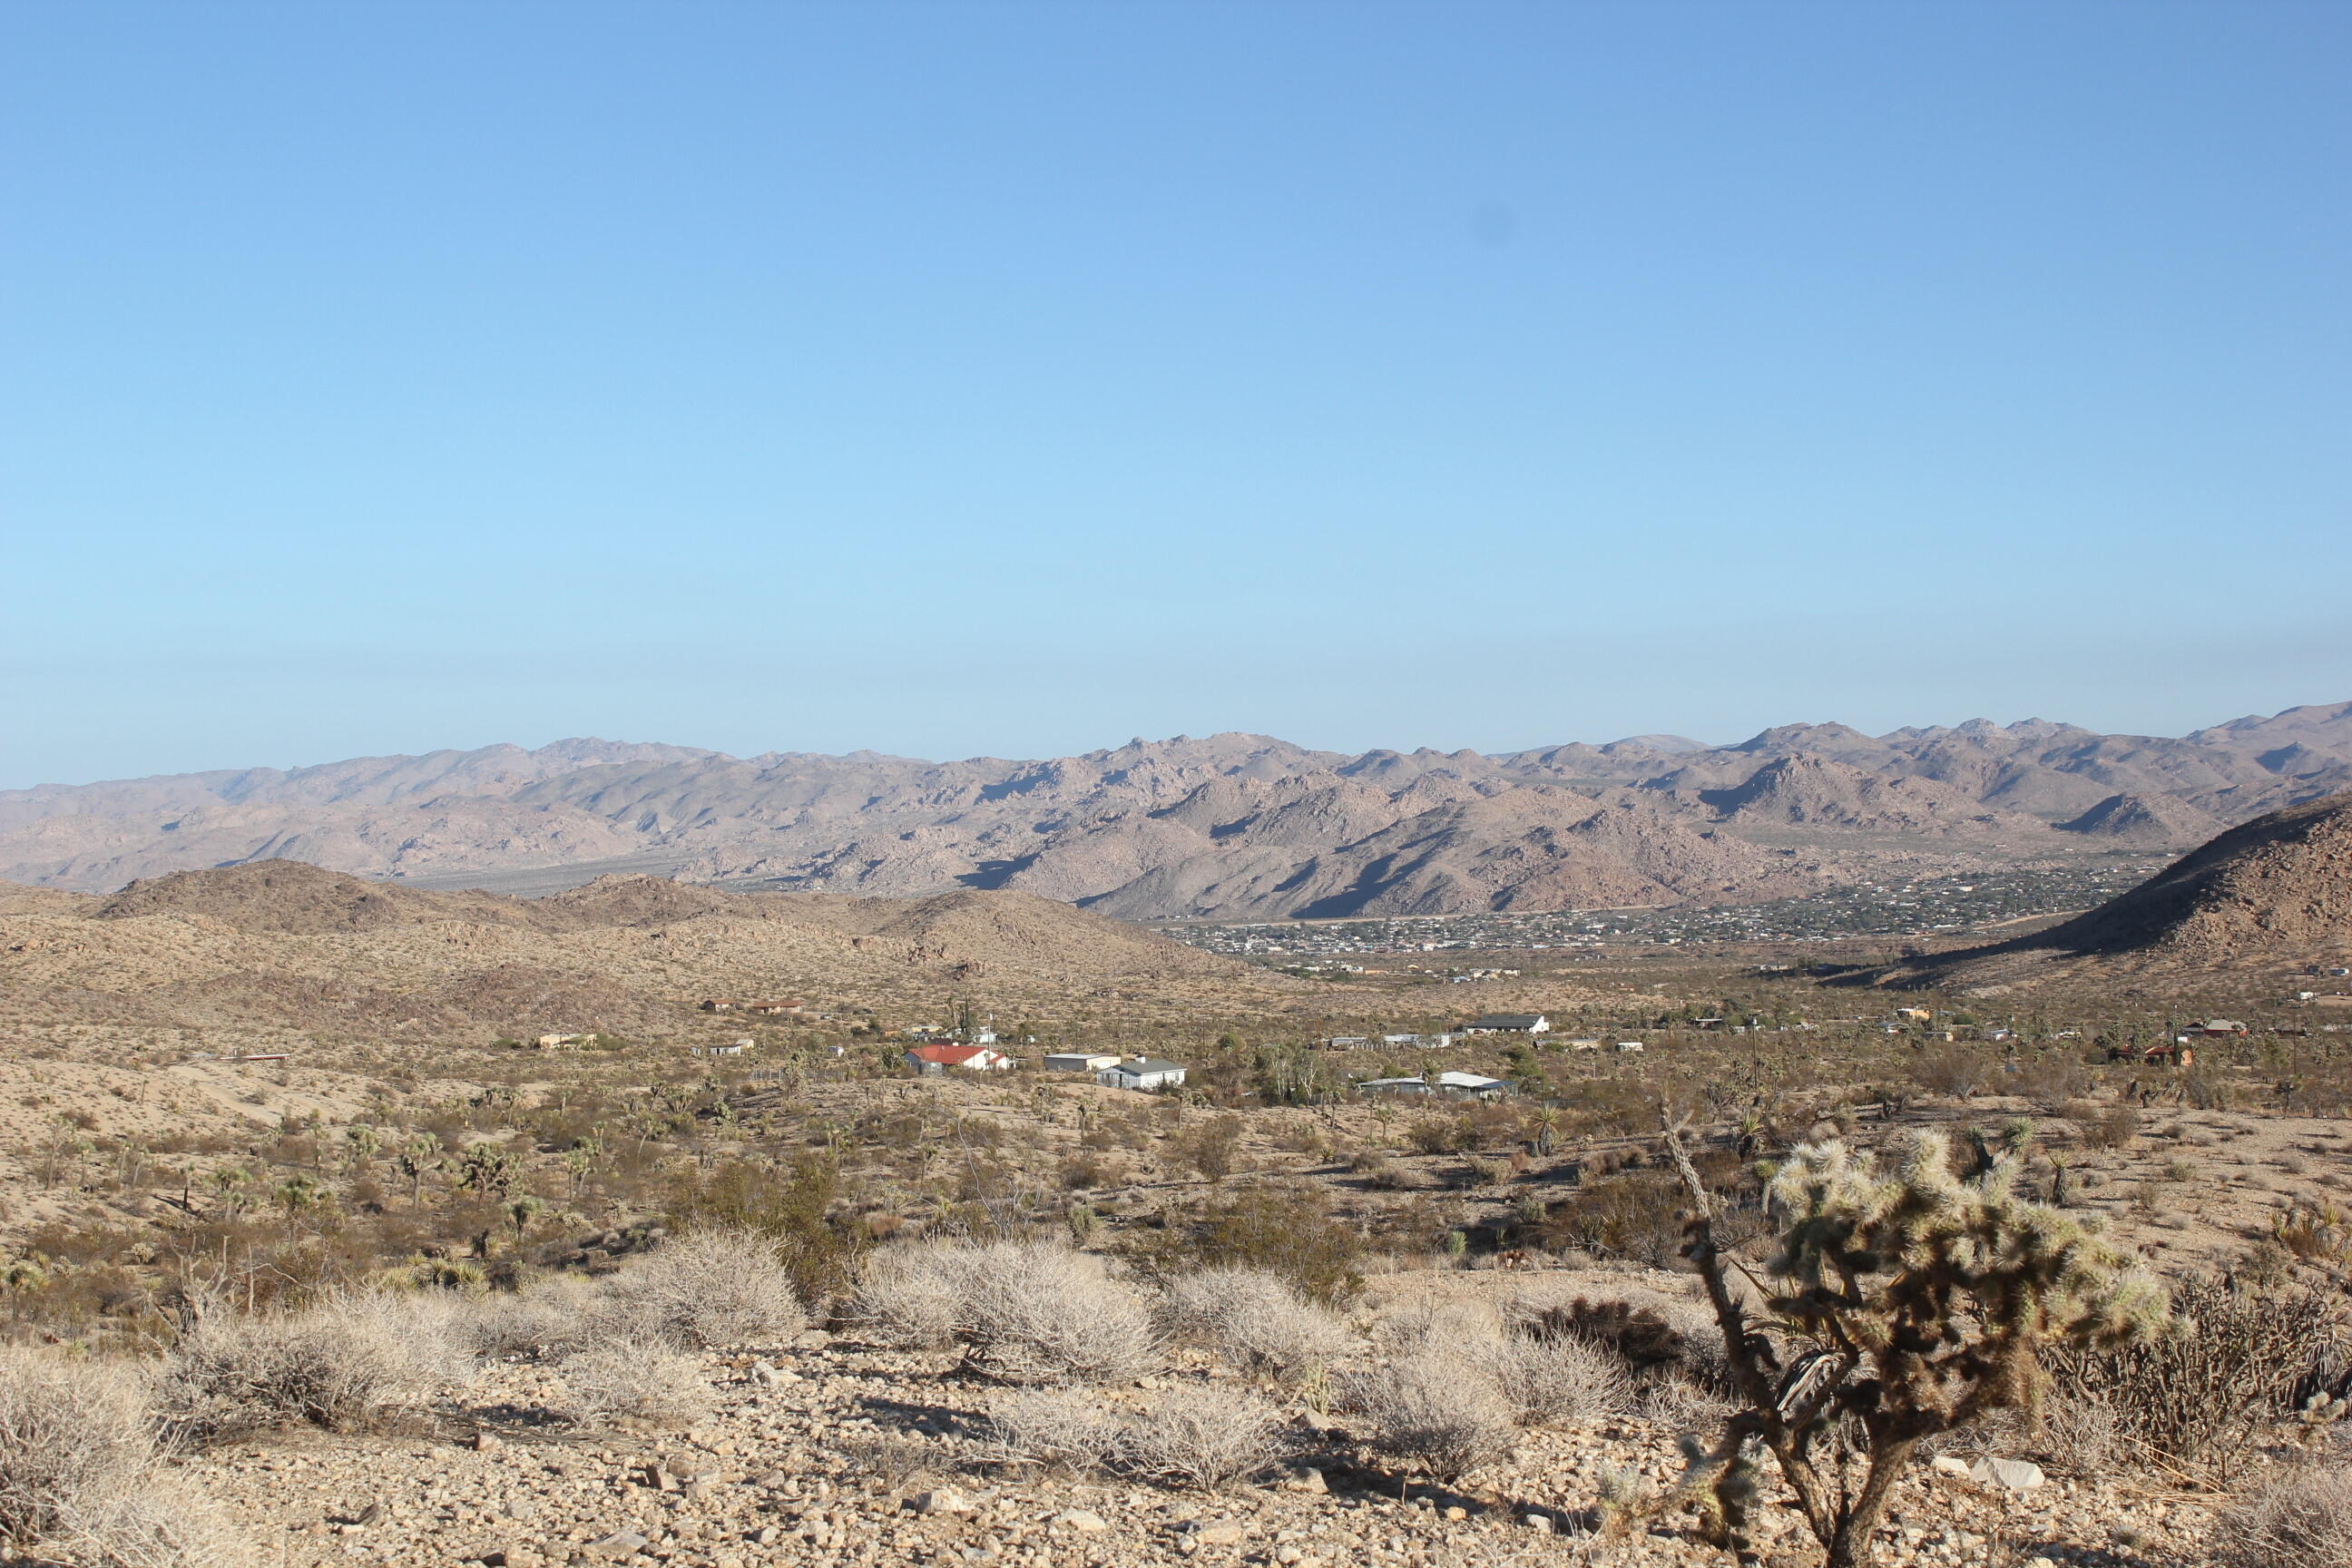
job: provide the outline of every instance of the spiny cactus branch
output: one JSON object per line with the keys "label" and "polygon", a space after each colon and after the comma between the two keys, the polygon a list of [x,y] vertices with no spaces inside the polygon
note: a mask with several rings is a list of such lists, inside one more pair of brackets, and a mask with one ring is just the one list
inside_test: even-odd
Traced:
{"label": "spiny cactus branch", "polygon": [[[1714,1206],[1674,1120],[1661,1116],[1664,1141],[1692,1202],[1687,1252],[1702,1277],[1726,1341],[1727,1357],[1748,1407],[1728,1419],[1720,1455],[1751,1436],[1770,1448],[1828,1555],[1828,1568],[1855,1568],[1870,1560],[1875,1521],[1917,1443],[1996,1409],[2031,1406],[2046,1379],[2035,1352],[2045,1345],[2120,1346],[2155,1331],[2165,1317],[2160,1295],[2116,1252],[2073,1218],[2015,1195],[2021,1139],[1990,1159],[1981,1140],[1967,1177],[1954,1172],[1949,1144],[1930,1133],[1917,1137],[1897,1172],[1882,1175],[1873,1156],[1833,1142],[1799,1146],[1773,1176],[1765,1197],[1780,1238],[1762,1281],[1737,1263],[1768,1304],[1760,1327],[1736,1298],[1714,1230]],[[1812,1347],[1783,1371],[1772,1339]],[[1844,1435],[1858,1428],[1863,1466],[1857,1486]],[[1729,1502],[1718,1496],[1716,1517],[1729,1518]]]}

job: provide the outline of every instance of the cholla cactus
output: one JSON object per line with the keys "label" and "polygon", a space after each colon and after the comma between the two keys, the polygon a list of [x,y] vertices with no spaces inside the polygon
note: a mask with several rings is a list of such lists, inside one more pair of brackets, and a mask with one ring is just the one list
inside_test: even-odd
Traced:
{"label": "cholla cactus", "polygon": [[1996,1409],[2032,1406],[2045,1379],[2035,1352],[2055,1342],[2114,1348],[2153,1333],[2167,1315],[2162,1292],[2078,1220],[2013,1194],[2018,1160],[2000,1158],[1977,1180],[1962,1180],[1940,1135],[1919,1134],[1897,1171],[1883,1174],[1872,1156],[1834,1141],[1801,1146],[1777,1169],[1766,1194],[1780,1245],[1768,1264],[1764,1321],[1752,1324],[1730,1287],[1712,1235],[1710,1205],[1673,1131],[1667,1136],[1697,1208],[1689,1250],[1707,1286],[1748,1408],[1733,1416],[1719,1452],[1727,1461],[1743,1441],[1759,1438],[1773,1452],[1834,1568],[1868,1563],[1872,1533],[1895,1479],[1919,1442]]}

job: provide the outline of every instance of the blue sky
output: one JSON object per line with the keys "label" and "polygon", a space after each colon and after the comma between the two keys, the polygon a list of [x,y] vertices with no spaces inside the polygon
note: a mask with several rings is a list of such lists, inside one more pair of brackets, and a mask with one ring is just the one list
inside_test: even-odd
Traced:
{"label": "blue sky", "polygon": [[594,734],[726,748],[1026,755],[1240,728],[1318,744],[1502,748],[1663,730],[1727,741],[1777,721],[1836,719],[1865,727],[2037,715],[2154,733],[2352,693],[2349,7],[2335,5],[1329,5],[16,4],[0,9],[0,785]]}

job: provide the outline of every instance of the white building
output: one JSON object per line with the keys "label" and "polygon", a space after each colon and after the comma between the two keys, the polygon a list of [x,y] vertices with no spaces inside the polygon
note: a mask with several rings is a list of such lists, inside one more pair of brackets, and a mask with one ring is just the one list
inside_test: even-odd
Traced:
{"label": "white building", "polygon": [[1051,1052],[1042,1058],[1042,1069],[1052,1072],[1097,1073],[1118,1063],[1122,1059],[1116,1052]]}
{"label": "white building", "polygon": [[1369,1079],[1356,1086],[1360,1092],[1414,1096],[1433,1094],[1446,1098],[1490,1100],[1499,1098],[1510,1089],[1507,1080],[1459,1071],[1443,1071],[1432,1080],[1419,1077]]}
{"label": "white building", "polygon": [[1464,1026],[1462,1033],[1473,1035],[1508,1033],[1541,1034],[1550,1031],[1551,1026],[1548,1018],[1541,1015],[1512,1015],[1494,1014],[1481,1016]]}
{"label": "white building", "polygon": [[1180,1086],[1184,1082],[1187,1070],[1182,1065],[1147,1057],[1133,1057],[1120,1060],[1096,1073],[1097,1081],[1106,1087],[1147,1091]]}

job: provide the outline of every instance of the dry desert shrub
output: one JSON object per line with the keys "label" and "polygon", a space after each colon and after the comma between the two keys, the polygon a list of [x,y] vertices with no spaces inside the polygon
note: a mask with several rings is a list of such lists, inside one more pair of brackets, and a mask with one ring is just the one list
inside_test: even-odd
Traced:
{"label": "dry desert shrub", "polygon": [[487,1359],[546,1358],[580,1344],[589,1334],[599,1302],[594,1286],[574,1275],[556,1275],[535,1280],[519,1291],[497,1293],[477,1300],[457,1323],[459,1341],[471,1353]]}
{"label": "dry desert shrub", "polygon": [[1692,1433],[1716,1427],[1735,1407],[1714,1390],[1676,1375],[1641,1385],[1634,1394],[1633,1408],[1643,1418],[1678,1433]]}
{"label": "dry desert shrub", "polygon": [[962,1311],[969,1265],[961,1248],[935,1246],[903,1246],[879,1249],[867,1257],[852,1303],[852,1312],[880,1337],[894,1343],[915,1348],[940,1349],[954,1343]]}
{"label": "dry desert shrub", "polygon": [[1104,1468],[1118,1447],[1120,1431],[1097,1399],[1070,1389],[1035,1389],[1011,1393],[990,1406],[991,1432],[1004,1458],[1085,1472]]}
{"label": "dry desert shrub", "polygon": [[1222,1490],[1265,1471],[1280,1458],[1280,1415],[1267,1402],[1245,1392],[1186,1385],[1165,1390],[1148,1406],[1115,1415],[1095,1395],[1075,1389],[1034,1389],[1010,1394],[991,1406],[991,1424],[999,1449],[1007,1458],[1058,1466],[1077,1472],[1111,1470],[1141,1479],[1208,1490]]}
{"label": "dry desert shrub", "polygon": [[1534,1428],[1624,1413],[1633,1407],[1633,1381],[1622,1361],[1572,1333],[1546,1337],[1505,1331],[1460,1346],[1465,1373],[1488,1381],[1508,1406],[1517,1425]]}
{"label": "dry desert shrub", "polygon": [[568,1410],[574,1419],[590,1425],[622,1418],[668,1426],[689,1425],[707,1416],[714,1407],[711,1389],[695,1358],[672,1342],[656,1335],[604,1342],[575,1352],[560,1363],[560,1375],[569,1394]]}
{"label": "dry desert shrub", "polygon": [[2163,1456],[2177,1464],[2223,1471],[2234,1466],[2253,1445],[2266,1422],[2289,1415],[2297,1394],[2323,1369],[2338,1365],[2352,1344],[2352,1315],[2334,1298],[2302,1289],[2263,1291],[2226,1278],[2177,1280],[2172,1292],[2173,1327],[2143,1342],[2107,1352],[2058,1346],[2046,1357],[2057,1386],[2053,1403],[2095,1405],[2105,1412],[2123,1446]]}
{"label": "dry desert shrub", "polygon": [[152,1413],[142,1383],[125,1368],[71,1363],[44,1352],[13,1348],[0,1353],[0,1543],[24,1552],[102,1568],[230,1568],[250,1559],[210,1506],[158,1467]]}
{"label": "dry desert shrub", "polygon": [[1139,1477],[1213,1491],[1225,1489],[1269,1468],[1280,1456],[1276,1437],[1280,1418],[1267,1403],[1247,1393],[1192,1386],[1170,1388],[1129,1420],[1119,1438],[1116,1456],[1121,1468]]}
{"label": "dry desert shrub", "polygon": [[159,1402],[174,1429],[198,1441],[216,1441],[256,1431],[308,1425],[345,1432],[378,1429],[414,1417],[443,1389],[465,1379],[471,1366],[457,1327],[463,1304],[436,1298],[361,1291],[337,1295],[299,1312],[244,1317],[223,1314],[208,1317],[183,1337],[164,1363],[159,1381]]}
{"label": "dry desert shrub", "polygon": [[1475,1469],[1507,1458],[1517,1441],[1511,1406],[1486,1379],[1465,1376],[1460,1364],[1432,1351],[1343,1376],[1339,1382],[1339,1404],[1366,1419],[1374,1448],[1392,1457],[1417,1463],[1437,1479],[1451,1484]]}
{"label": "dry desert shrub", "polygon": [[1593,1300],[1580,1293],[1568,1300],[1528,1294],[1505,1305],[1506,1320],[1516,1331],[1540,1340],[1573,1339],[1609,1353],[1626,1368],[1638,1393],[1677,1383],[1718,1396],[1729,1391],[1719,1333],[1711,1310],[1696,1302],[1654,1297],[1640,1302],[1607,1298]]}
{"label": "dry desert shrub", "polygon": [[968,1345],[975,1361],[997,1375],[1027,1382],[1110,1382],[1136,1376],[1151,1366],[1158,1343],[1150,1310],[1140,1295],[1108,1277],[1099,1260],[1047,1241],[1002,1241],[978,1244],[937,1243],[875,1256],[869,1261],[858,1296],[858,1309],[877,1330],[901,1342],[935,1345],[953,1341]]}
{"label": "dry desert shrub", "polygon": [[608,1300],[621,1321],[613,1332],[659,1335],[690,1347],[720,1349],[772,1343],[805,1327],[808,1320],[772,1241],[748,1229],[711,1228],[687,1233],[624,1269],[607,1286]]}
{"label": "dry desert shrub", "polygon": [[2280,1471],[2217,1521],[2212,1541],[2220,1561],[2229,1568],[2352,1568],[2352,1469],[2298,1465]]}
{"label": "dry desert shrub", "polygon": [[1307,1374],[1346,1355],[1354,1342],[1345,1324],[1334,1314],[1302,1299],[1283,1279],[1266,1270],[1227,1267],[1179,1277],[1169,1283],[1160,1311],[1171,1331],[1205,1344],[1236,1366],[1256,1375],[1286,1378]]}
{"label": "dry desert shrub", "polygon": [[2103,1400],[2060,1389],[2046,1395],[2033,1412],[2000,1411],[1951,1435],[1956,1451],[2021,1455],[2036,1460],[2053,1472],[2092,1479],[2105,1479],[2132,1466],[2131,1445],[2125,1440],[2116,1411]]}

